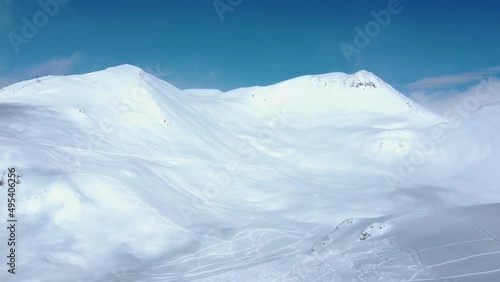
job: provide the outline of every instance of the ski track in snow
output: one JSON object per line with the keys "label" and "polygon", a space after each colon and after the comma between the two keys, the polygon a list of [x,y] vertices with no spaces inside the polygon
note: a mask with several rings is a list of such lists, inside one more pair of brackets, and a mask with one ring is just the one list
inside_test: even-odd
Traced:
{"label": "ski track in snow", "polygon": [[[500,263],[494,263],[500,252],[497,227],[500,223],[487,214],[500,214],[500,208],[489,205],[470,207],[479,213],[469,218],[469,209],[453,208],[459,206],[500,202],[497,186],[500,176],[495,172],[500,154],[496,149],[500,143],[498,106],[494,103],[467,117],[458,128],[409,99],[371,73],[363,71],[350,75],[339,73],[299,77],[269,86],[236,89],[228,92],[201,90],[183,91],[132,66],[125,65],[86,75],[66,77],[46,77],[13,85],[0,90],[0,103],[6,111],[0,118],[0,144],[6,153],[0,156],[3,165],[17,165],[24,177],[18,196],[23,200],[19,210],[30,230],[20,228],[20,281],[60,282],[157,281],[419,281],[484,279],[488,282],[500,282]],[[114,131],[104,134],[98,145],[80,138],[101,134],[99,121],[109,118]],[[445,131],[446,139],[428,152],[419,145],[422,141],[434,140],[433,130]],[[417,152],[425,154],[425,160],[407,175],[405,163]],[[127,100],[129,94],[141,97],[117,111],[112,102]],[[397,174],[402,180],[389,187],[387,173]],[[227,161],[241,161],[234,172],[228,168]],[[444,231],[461,237],[442,238]],[[205,205],[200,207],[194,199],[201,199]],[[351,217],[336,228],[334,224]],[[91,226],[102,219],[102,226]]]}

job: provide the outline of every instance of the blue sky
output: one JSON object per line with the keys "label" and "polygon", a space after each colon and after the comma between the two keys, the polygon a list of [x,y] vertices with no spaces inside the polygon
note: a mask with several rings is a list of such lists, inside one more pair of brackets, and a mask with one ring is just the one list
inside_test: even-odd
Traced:
{"label": "blue sky", "polygon": [[[371,71],[403,92],[425,89],[459,88],[475,83],[483,76],[500,76],[500,3],[496,1],[450,1],[400,0],[378,1],[290,0],[275,1],[269,0],[105,0],[72,0],[65,4],[59,4],[69,0],[40,0],[44,3],[58,3],[54,15],[48,15],[36,0],[0,0],[0,86],[37,76],[85,73],[124,63],[134,64],[155,74],[181,88],[215,88],[226,90],[246,86],[270,84],[296,76],[340,71],[350,73],[363,69]],[[366,34],[366,27],[373,20],[371,34],[367,36],[370,42],[359,48],[355,44],[356,27]],[[38,19],[39,29],[29,38],[23,36],[24,19],[33,24]],[[346,57],[340,47],[342,42],[356,48],[357,52]],[[389,13],[392,19],[378,23],[372,13]],[[44,25],[43,12],[47,15]],[[19,37],[25,38],[20,44]]]}

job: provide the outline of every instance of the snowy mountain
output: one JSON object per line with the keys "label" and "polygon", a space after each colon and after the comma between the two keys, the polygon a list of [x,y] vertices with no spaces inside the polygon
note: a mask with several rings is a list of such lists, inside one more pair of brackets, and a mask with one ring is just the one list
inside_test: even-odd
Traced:
{"label": "snowy mountain", "polygon": [[500,214],[500,204],[493,204],[454,209],[415,213],[367,219],[346,219],[329,234],[301,255],[240,270],[231,271],[202,281],[234,281],[235,276],[244,281],[425,281],[479,281],[490,282],[499,281],[500,271],[500,220],[492,215]]}
{"label": "snowy mountain", "polygon": [[323,75],[304,76],[285,81],[271,86],[240,89],[228,92],[227,95],[245,96],[251,93],[251,102],[263,113],[267,113],[276,108],[285,107],[290,111],[299,114],[302,120],[299,124],[308,123],[303,126],[310,126],[312,122],[323,125],[351,126],[370,121],[375,125],[377,121],[383,126],[389,126],[388,118],[395,122],[407,122],[409,126],[420,127],[441,122],[440,118],[404,96],[370,72],[360,71],[354,74],[350,75],[342,73],[331,73]]}
{"label": "snowy mountain", "polygon": [[[497,162],[499,156],[498,107],[489,106],[458,121],[450,121],[429,111],[398,92],[373,74],[363,71],[351,75],[340,73],[299,77],[269,86],[236,89],[225,93],[210,89],[181,90],[133,66],[124,65],[89,74],[60,77],[50,76],[15,84],[0,90],[0,164],[3,171],[14,166],[20,174],[17,196],[19,225],[17,237],[19,242],[16,280],[6,272],[0,274],[0,281],[181,281],[192,280],[301,254],[347,218],[367,218],[500,201],[496,184],[500,181]],[[7,210],[6,201],[1,201],[1,211]]]}

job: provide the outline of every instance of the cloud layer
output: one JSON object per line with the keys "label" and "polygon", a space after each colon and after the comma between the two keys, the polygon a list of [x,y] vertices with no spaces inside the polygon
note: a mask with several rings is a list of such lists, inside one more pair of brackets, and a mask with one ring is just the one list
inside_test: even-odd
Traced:
{"label": "cloud layer", "polygon": [[13,70],[0,78],[0,87],[4,87],[12,84],[18,82],[38,77],[50,75],[68,75],[73,73],[76,65],[81,61],[81,57],[77,52],[67,57],[63,57],[55,58],[35,64],[31,66],[25,66],[19,67]]}
{"label": "cloud layer", "polygon": [[456,89],[452,88],[444,90],[419,90],[407,95],[413,100],[433,111],[439,114],[443,114],[458,105],[464,104],[468,97],[470,97],[479,93],[483,95],[486,90],[489,94],[480,96],[488,98],[480,101],[482,105],[500,101],[500,79],[494,78],[486,79],[483,77],[480,82],[464,91],[460,91]]}
{"label": "cloud layer", "polygon": [[417,81],[407,85],[407,89],[436,89],[449,88],[476,82],[478,82],[489,76],[494,76],[500,74],[500,66],[497,66],[480,71],[464,73],[460,74],[452,75],[444,75],[436,77],[426,78]]}

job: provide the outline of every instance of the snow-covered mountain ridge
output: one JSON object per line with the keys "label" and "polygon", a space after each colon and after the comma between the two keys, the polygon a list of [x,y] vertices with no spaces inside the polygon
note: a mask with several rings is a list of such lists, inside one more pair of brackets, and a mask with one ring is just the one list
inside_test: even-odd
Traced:
{"label": "snow-covered mountain ridge", "polygon": [[[409,108],[414,112],[427,113],[428,117],[420,116],[420,118],[439,119],[435,115],[409,99],[397,91],[370,72],[360,71],[351,75],[340,73],[332,73],[321,75],[302,76],[269,86],[247,88],[234,90],[227,93],[213,93],[234,98],[249,98],[247,97],[235,97],[241,92],[251,92],[254,106],[287,106],[291,109],[293,105],[316,114],[325,113],[332,115],[344,111],[351,111],[379,112],[386,115],[390,114],[401,113],[401,108]],[[130,65],[123,65],[94,73],[64,77],[44,77],[16,84],[0,90],[0,96],[23,99],[59,97],[61,96],[55,95],[63,90],[61,84],[57,88],[58,83],[65,85],[70,82],[73,89],[80,87],[92,88],[91,84],[105,85],[112,81],[113,89],[119,96],[137,90],[133,88],[143,88],[150,84],[156,84],[160,81],[138,68]],[[83,101],[81,99],[107,101],[111,95],[116,99],[115,93],[104,91],[84,94],[79,97],[69,94],[66,98],[75,103]],[[172,85],[161,81],[161,85],[173,93],[179,93],[182,91]],[[188,90],[187,92],[194,96],[206,90]],[[171,99],[176,98],[173,94],[161,96],[161,99]],[[118,85],[114,84],[114,80],[118,77],[123,81]],[[52,100],[44,100],[48,104],[52,104]],[[40,86],[45,89],[40,91]],[[65,91],[71,91],[71,87]],[[154,97],[158,103],[158,97]]]}
{"label": "snow-covered mountain ridge", "polygon": [[[459,127],[444,123],[443,119],[408,99],[373,74],[363,71],[351,75],[336,73],[300,77],[272,85],[237,89],[224,93],[214,90],[182,90],[133,66],[125,65],[89,74],[60,77],[51,76],[15,84],[0,90],[0,161],[2,172],[14,165],[23,175],[18,194],[19,216],[23,221],[18,236],[20,240],[19,281],[34,279],[42,281],[178,281],[191,280],[238,268],[298,254],[328,233],[342,220],[477,204],[500,202],[497,185],[500,180],[496,165],[499,156],[498,107],[488,107],[464,120]],[[443,129],[445,141],[427,149],[426,140],[433,137],[435,128]],[[404,180],[392,185],[387,182],[387,175],[396,174]],[[425,157],[417,166],[414,162],[416,151]],[[9,277],[2,273],[0,281]]]}

